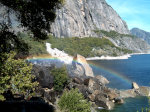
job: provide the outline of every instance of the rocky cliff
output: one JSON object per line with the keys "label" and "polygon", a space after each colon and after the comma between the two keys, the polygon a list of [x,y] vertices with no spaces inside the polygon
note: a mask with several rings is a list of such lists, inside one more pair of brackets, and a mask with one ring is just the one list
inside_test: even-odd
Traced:
{"label": "rocky cliff", "polygon": [[105,0],[66,0],[65,5],[61,8],[62,9],[56,10],[57,16],[54,23],[52,24],[51,29],[52,34],[57,37],[90,37],[88,36],[94,37],[98,35],[93,31],[98,29],[100,30],[104,30],[108,31],[113,30],[120,33],[126,34],[130,33],[126,24],[120,17],[113,9],[112,7],[107,4]]}
{"label": "rocky cliff", "polygon": [[134,28],[130,30],[131,33],[136,36],[144,40],[149,44],[150,44],[150,32],[147,32],[138,28]]}

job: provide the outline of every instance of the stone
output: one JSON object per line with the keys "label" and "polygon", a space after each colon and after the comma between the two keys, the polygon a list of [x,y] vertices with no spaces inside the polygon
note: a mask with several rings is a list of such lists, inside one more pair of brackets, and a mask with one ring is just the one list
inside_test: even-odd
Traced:
{"label": "stone", "polygon": [[97,95],[95,99],[96,99],[95,102],[96,105],[100,107],[102,107],[109,110],[112,110],[114,106],[114,103],[113,102],[108,100],[108,99],[101,95]]}
{"label": "stone", "polygon": [[139,87],[137,83],[135,82],[132,83],[132,88],[135,89],[139,89]]}
{"label": "stone", "polygon": [[98,75],[94,78],[97,78],[99,81],[100,82],[105,85],[106,84],[110,83],[109,82],[106,78],[101,75]]}
{"label": "stone", "polygon": [[68,65],[68,71],[69,75],[73,77],[78,77],[76,76],[81,77],[89,77],[87,76],[92,77],[94,77],[93,70],[92,69],[87,62],[85,58],[86,57],[80,56],[82,55],[77,54],[74,58],[72,62],[72,65],[69,67]]}
{"label": "stone", "polygon": [[34,76],[35,74],[37,81],[38,81],[40,86],[43,88],[47,88],[51,89],[53,86],[54,82],[54,78],[51,74],[50,76],[50,70],[54,68],[52,67],[48,67],[37,65],[33,65],[33,69],[32,72]]}
{"label": "stone", "polygon": [[83,82],[81,78],[76,77],[72,79],[73,82],[79,84],[83,84]]}
{"label": "stone", "polygon": [[111,30],[119,32],[119,33],[128,34],[130,33],[127,26],[126,22],[121,19],[120,17],[112,7],[107,4],[105,0],[66,0],[64,6],[60,9],[56,10],[56,14],[57,16],[54,22],[51,26],[51,33],[56,37],[96,37],[100,35],[101,34],[96,33],[95,34],[96,30],[102,30],[111,31]]}
{"label": "stone", "polygon": [[101,86],[94,78],[90,78],[88,83],[88,87],[90,91],[101,90]]}

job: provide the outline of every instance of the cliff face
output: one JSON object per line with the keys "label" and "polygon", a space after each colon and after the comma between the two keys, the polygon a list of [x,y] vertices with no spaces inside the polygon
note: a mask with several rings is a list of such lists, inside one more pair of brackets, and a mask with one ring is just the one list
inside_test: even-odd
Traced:
{"label": "cliff face", "polygon": [[147,32],[138,28],[134,28],[130,30],[131,33],[136,36],[144,40],[149,44],[150,44],[150,32]]}
{"label": "cliff face", "polygon": [[51,29],[52,34],[57,37],[90,37],[88,36],[94,37],[98,35],[93,31],[97,29],[101,30],[105,30],[108,31],[113,30],[120,33],[126,34],[130,33],[126,24],[120,17],[113,9],[112,7],[107,4],[105,0],[66,0],[65,4],[61,9],[57,10],[56,9],[57,16],[54,23],[52,24]]}

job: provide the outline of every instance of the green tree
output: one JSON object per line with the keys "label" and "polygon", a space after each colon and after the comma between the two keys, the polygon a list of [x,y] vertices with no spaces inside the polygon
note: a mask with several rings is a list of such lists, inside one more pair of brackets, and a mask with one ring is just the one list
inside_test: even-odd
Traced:
{"label": "green tree", "polygon": [[31,73],[32,68],[32,64],[27,64],[24,60],[20,59],[16,60],[17,59],[14,59],[15,54],[16,53],[12,52],[8,54],[4,53],[3,56],[3,60],[5,60],[5,63],[0,63],[0,95],[0,100],[5,100],[3,93],[7,93],[7,91],[12,91],[10,92],[14,95],[23,95],[25,99],[34,95],[35,88],[36,88],[38,84],[37,82],[33,82],[34,78],[34,77]]}
{"label": "green tree", "polygon": [[67,72],[66,67],[62,67],[60,68],[54,68],[51,72],[51,73],[54,77],[54,90],[57,91],[62,91],[67,83],[68,83],[68,78],[69,80]]}
{"label": "green tree", "polygon": [[58,102],[59,107],[62,111],[67,112],[91,112],[90,108],[91,106],[91,104],[86,100],[84,98],[81,92],[80,94],[78,89],[73,89],[69,91],[65,91]]}

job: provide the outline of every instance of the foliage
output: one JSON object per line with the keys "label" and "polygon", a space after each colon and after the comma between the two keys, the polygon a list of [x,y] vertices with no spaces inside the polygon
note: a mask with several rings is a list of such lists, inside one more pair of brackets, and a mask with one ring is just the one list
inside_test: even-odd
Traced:
{"label": "foliage", "polygon": [[17,36],[23,40],[28,46],[29,50],[28,53],[29,51],[28,55],[31,55],[29,56],[34,55],[47,54],[47,51],[46,50],[44,41],[39,41],[41,40],[38,41],[30,37],[29,34],[22,33],[18,33],[18,35]]}
{"label": "foliage", "polygon": [[61,97],[58,103],[59,106],[62,111],[69,112],[91,112],[90,108],[91,106],[91,105],[88,101],[84,99],[83,95],[81,93],[80,94],[78,89],[77,89],[72,89],[69,91],[65,91]]}
{"label": "foliage", "polygon": [[[7,25],[1,25],[0,23],[0,30],[1,28],[0,33],[0,53],[9,52],[11,50],[16,50],[18,52],[22,52],[23,50],[24,54],[28,54],[28,49],[29,51],[28,45],[25,43],[24,42],[22,39],[23,38],[18,38],[13,32],[9,31],[9,27],[8,29]],[[0,58],[1,60],[1,56]]]}
{"label": "foliage", "polygon": [[51,73],[54,77],[54,90],[57,91],[62,91],[67,83],[68,81],[68,77],[66,67],[63,67],[59,68],[54,68],[51,72]]}
{"label": "foliage", "polygon": [[135,36],[134,35],[126,34],[121,34],[115,31],[108,31],[110,32],[106,31],[97,29],[93,31],[98,34],[98,35],[103,34],[108,37],[114,38],[121,37],[128,37],[135,38]]}
{"label": "foliage", "polygon": [[32,68],[32,64],[27,64],[24,60],[20,59],[17,59],[19,60],[14,59],[15,54],[14,52],[8,53],[10,54],[3,53],[2,59],[5,60],[5,63],[0,63],[0,100],[5,100],[5,97],[3,95],[4,92],[7,93],[7,91],[11,91],[13,95],[17,94],[22,95],[26,98],[25,99],[33,95],[34,95],[34,91],[36,87],[38,84],[37,82],[33,82],[34,77],[31,73]]}

